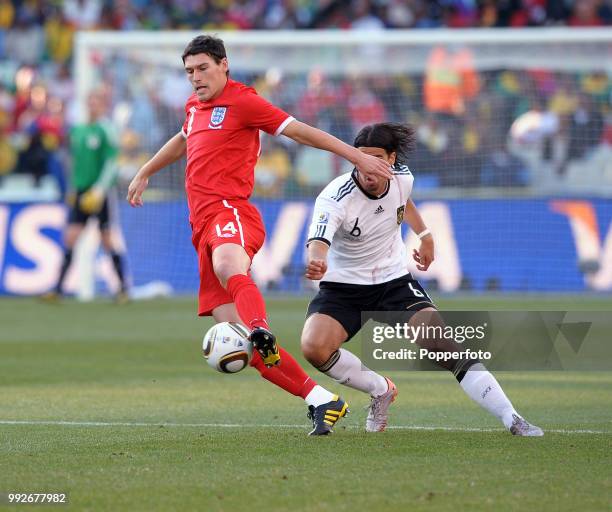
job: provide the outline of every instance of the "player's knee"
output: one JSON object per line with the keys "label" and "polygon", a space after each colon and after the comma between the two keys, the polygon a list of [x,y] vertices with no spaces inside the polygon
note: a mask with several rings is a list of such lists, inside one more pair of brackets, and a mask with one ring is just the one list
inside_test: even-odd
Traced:
{"label": "player's knee", "polygon": [[328,346],[315,337],[308,334],[309,333],[303,333],[301,341],[301,348],[303,356],[314,366],[319,366],[325,362],[330,356],[330,350]]}
{"label": "player's knee", "polygon": [[241,270],[238,265],[231,261],[222,260],[214,263],[214,272],[222,286],[226,289],[228,280],[233,276],[239,274],[244,274]]}

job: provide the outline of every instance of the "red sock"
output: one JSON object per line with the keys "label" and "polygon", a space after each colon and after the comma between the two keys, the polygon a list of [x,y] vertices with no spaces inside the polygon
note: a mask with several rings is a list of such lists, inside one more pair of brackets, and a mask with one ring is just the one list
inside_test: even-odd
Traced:
{"label": "red sock", "polygon": [[266,318],[265,302],[260,292],[249,275],[236,274],[228,279],[226,288],[236,306],[238,313],[245,324],[251,329],[258,327],[268,328],[268,324]]}
{"label": "red sock", "polygon": [[254,351],[250,364],[258,370],[263,378],[275,384],[291,394],[305,398],[316,385],[315,381],[309,377],[296,360],[286,351],[281,347],[278,348],[281,356],[281,361],[280,366],[266,367],[261,357],[258,352]]}
{"label": "red sock", "polygon": [[317,384],[305,371],[289,352],[288,352],[281,347],[279,347],[279,352],[281,357],[280,368],[287,377],[291,378],[298,388],[296,395],[305,398]]}

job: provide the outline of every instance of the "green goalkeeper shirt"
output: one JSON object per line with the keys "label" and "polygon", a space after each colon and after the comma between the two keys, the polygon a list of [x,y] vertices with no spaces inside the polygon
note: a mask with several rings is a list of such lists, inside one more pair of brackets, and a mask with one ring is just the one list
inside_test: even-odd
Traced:
{"label": "green goalkeeper shirt", "polygon": [[72,184],[77,191],[84,191],[97,184],[106,188],[114,183],[116,175],[115,161],[118,151],[116,136],[113,129],[107,121],[100,120],[93,123],[75,125],[70,132],[70,149],[72,160]]}

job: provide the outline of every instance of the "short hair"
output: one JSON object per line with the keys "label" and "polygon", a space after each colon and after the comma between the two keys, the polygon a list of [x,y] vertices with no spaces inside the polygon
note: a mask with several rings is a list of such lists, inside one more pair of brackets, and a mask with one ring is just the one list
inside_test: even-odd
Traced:
{"label": "short hair", "polygon": [[354,141],[354,147],[371,147],[382,148],[389,154],[395,151],[396,155],[396,161],[406,163],[409,153],[413,151],[415,147],[415,131],[411,126],[398,123],[386,122],[366,126],[360,130]]}
{"label": "short hair", "polygon": [[222,39],[208,35],[200,35],[191,40],[185,49],[182,55],[182,61],[185,62],[185,58],[190,55],[195,55],[203,53],[209,55],[218,64],[225,58],[227,58],[226,50]]}

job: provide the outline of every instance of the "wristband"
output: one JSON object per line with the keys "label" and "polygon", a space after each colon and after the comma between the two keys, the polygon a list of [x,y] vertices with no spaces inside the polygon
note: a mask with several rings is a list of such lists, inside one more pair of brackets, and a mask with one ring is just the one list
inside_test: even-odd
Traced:
{"label": "wristband", "polygon": [[430,230],[426,228],[426,229],[421,232],[422,233],[417,234],[417,235],[419,239],[423,239],[426,236],[431,234]]}

